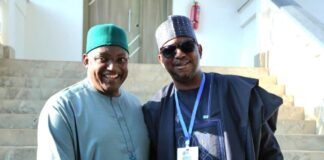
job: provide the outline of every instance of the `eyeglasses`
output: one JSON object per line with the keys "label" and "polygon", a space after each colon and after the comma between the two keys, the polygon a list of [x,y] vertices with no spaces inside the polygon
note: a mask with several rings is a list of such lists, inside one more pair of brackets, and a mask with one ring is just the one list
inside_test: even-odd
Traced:
{"label": "eyeglasses", "polygon": [[188,40],[177,44],[165,46],[163,47],[161,47],[160,52],[165,58],[173,58],[176,54],[176,49],[178,48],[182,51],[187,54],[193,51],[194,51],[196,43],[194,40]]}

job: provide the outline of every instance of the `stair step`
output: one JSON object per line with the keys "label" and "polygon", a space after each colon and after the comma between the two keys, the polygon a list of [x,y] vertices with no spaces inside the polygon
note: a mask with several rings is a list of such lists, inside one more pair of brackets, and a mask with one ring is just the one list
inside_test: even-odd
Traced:
{"label": "stair step", "polygon": [[[73,84],[80,81],[85,78],[85,77],[81,79],[73,78],[53,78],[35,77],[31,78],[27,77],[23,77],[23,78],[19,77],[1,76],[0,79],[0,87],[5,88],[15,87],[26,88],[64,88]],[[156,77],[160,77],[158,78],[146,78],[143,76],[137,76],[137,77],[128,75],[130,76],[126,79],[125,84],[128,86],[138,85],[138,83],[142,83],[156,85],[158,85],[158,87],[162,87],[162,86],[171,82],[170,78],[156,75]],[[152,84],[152,82],[156,82],[154,83]]]}
{"label": "stair step", "polygon": [[279,120],[277,123],[277,129],[276,134],[315,134],[316,132],[316,121],[312,120]]}
{"label": "stair step", "polygon": [[35,129],[37,128],[38,116],[40,115],[36,114],[0,114],[0,128],[5,129]]}
{"label": "stair step", "polygon": [[[17,76],[28,77],[28,75],[38,76],[43,77],[69,77],[80,78],[85,77],[85,69],[81,62],[55,61],[47,61],[29,60],[25,60],[1,59],[1,63],[0,74],[8,76]],[[269,78],[267,69],[263,68],[247,67],[213,67],[203,66],[201,70],[208,72],[215,72],[223,74],[233,74],[250,77],[261,79],[259,77],[268,76]],[[168,74],[160,64],[143,64],[129,63],[129,67],[130,73],[133,72],[136,74],[140,71],[145,72],[147,71],[151,73]]]}
{"label": "stair step", "polygon": [[[6,76],[1,76],[0,79],[0,87],[13,87],[34,88],[63,88],[75,83],[83,79],[84,78],[62,78],[58,77],[54,78],[38,77],[26,77]],[[150,72],[151,76],[147,77],[141,75],[136,73],[132,74],[130,73],[125,81],[126,85],[131,86],[138,84],[139,82],[149,84],[153,82],[156,82],[153,84],[157,85],[158,83],[158,87],[161,87],[171,82],[171,77],[170,79],[169,75],[165,75],[161,76],[161,73],[155,73],[157,74],[153,77]],[[265,79],[260,79],[260,86],[264,86],[265,88],[269,87],[273,87],[275,84],[274,80],[270,79],[269,80],[264,78]],[[279,90],[285,89],[284,88],[284,86],[277,85],[280,89]]]}
{"label": "stair step", "polygon": [[45,100],[47,99],[55,93],[62,89],[61,87],[60,89],[54,88],[28,88],[10,87],[2,88],[4,87],[0,88],[0,99],[5,99],[10,100],[8,99],[25,100]]}
{"label": "stair step", "polygon": [[36,158],[36,154],[37,150],[36,146],[0,146],[0,159],[3,160],[35,160]]}
{"label": "stair step", "polygon": [[[11,99],[12,103],[15,100],[27,102],[30,102],[34,100],[37,101],[45,101],[60,90],[64,89],[63,88],[59,89],[53,88],[25,88],[10,87],[6,88],[0,88],[0,109],[6,110],[7,113],[9,108],[10,110],[10,107],[3,106],[1,105],[1,101],[10,101]],[[153,96],[154,94],[158,89],[154,90],[154,92],[147,86],[151,86],[153,89],[153,86],[149,85],[142,85],[142,89],[137,87],[129,88],[128,91],[132,93],[142,100],[142,102],[146,102],[149,98]],[[17,110],[18,106],[13,108],[13,110]],[[24,109],[23,107],[19,107],[20,109]],[[35,107],[39,109],[40,106]]]}
{"label": "stair step", "polygon": [[260,85],[267,84],[277,84],[277,77],[273,76],[270,76],[268,75],[263,77],[257,78],[259,79],[259,83]]}
{"label": "stair step", "polygon": [[294,104],[294,100],[293,96],[282,95],[281,98],[283,99],[283,103],[282,106],[293,106]]}
{"label": "stair step", "polygon": [[324,158],[324,151],[314,151],[298,150],[282,150],[284,157],[285,160],[323,160]]}
{"label": "stair step", "polygon": [[280,95],[284,95],[285,93],[285,87],[282,85],[269,84],[261,86],[261,87],[265,89],[269,92],[279,96]]}
{"label": "stair step", "polygon": [[276,134],[276,137],[279,143],[282,150],[299,150],[318,151],[324,151],[324,135],[320,135],[308,134],[310,135],[304,134]]}
{"label": "stair step", "polygon": [[37,137],[37,133],[36,129],[0,129],[0,138],[1,136],[0,146],[36,146],[37,144],[37,140],[36,135]]}
{"label": "stair step", "polygon": [[30,114],[37,114],[40,112],[46,101],[44,100],[1,100],[0,103],[0,113],[15,113],[19,114],[23,113]]}
{"label": "stair step", "polygon": [[304,120],[305,115],[304,114],[304,108],[300,107],[291,107],[283,106],[279,108],[279,112],[278,119],[281,120]]}
{"label": "stair step", "polygon": [[32,60],[14,59],[0,59],[0,66],[5,66],[13,68],[34,68],[45,69],[64,69],[68,68],[73,70],[84,69],[84,67],[82,63],[81,62],[71,61],[59,61],[41,60]]}
{"label": "stair step", "polygon": [[33,77],[34,78],[25,77],[23,78],[19,77],[1,76],[0,79],[0,87],[4,88],[7,87],[11,87],[30,88],[64,88],[81,80],[83,79],[69,78],[53,78]]}

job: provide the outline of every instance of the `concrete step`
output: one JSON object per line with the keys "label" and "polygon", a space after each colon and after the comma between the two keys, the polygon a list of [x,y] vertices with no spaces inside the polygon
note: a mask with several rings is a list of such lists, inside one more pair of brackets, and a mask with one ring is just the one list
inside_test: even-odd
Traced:
{"label": "concrete step", "polygon": [[7,87],[11,87],[30,88],[64,88],[81,80],[83,79],[67,78],[53,78],[33,77],[25,77],[23,78],[19,77],[1,76],[0,79],[0,87],[4,87],[3,88]]}
{"label": "concrete step", "polygon": [[260,86],[265,89],[269,92],[279,96],[280,95],[285,95],[285,86],[283,85],[267,84],[262,85],[264,86],[260,85]]}
{"label": "concrete step", "polygon": [[[63,88],[75,83],[83,79],[83,78],[63,78],[57,77],[55,78],[37,77],[30,76],[30,77],[5,76],[4,76],[0,76],[0,87],[14,87],[35,88]],[[144,76],[139,76],[139,74],[135,73],[130,73],[127,78],[125,82],[128,86],[132,86],[135,84],[142,83],[147,84],[152,83],[159,86],[160,87],[171,82],[169,75],[165,74],[157,73],[156,72],[154,76],[150,73],[146,73],[152,75],[148,77]],[[275,85],[275,79],[274,79],[270,77],[265,77],[259,80],[261,81],[259,82],[260,86],[270,87],[272,87],[268,85]],[[282,88],[283,86],[278,85]]]}
{"label": "concrete step", "polygon": [[5,114],[1,113],[0,116],[0,128],[3,129],[35,129],[37,128],[38,118],[39,115],[37,114]]}
{"label": "concrete step", "polygon": [[0,146],[0,159],[3,160],[36,160],[36,150],[37,152],[36,146]]}
{"label": "concrete step", "polygon": [[64,69],[69,68],[75,70],[77,70],[81,68],[84,68],[82,63],[81,62],[73,61],[58,61],[40,60],[32,60],[14,59],[0,59],[0,66],[2,67],[21,68],[40,68],[40,69],[44,68],[55,69]]}
{"label": "concrete step", "polygon": [[276,137],[279,143],[282,150],[298,150],[317,151],[324,151],[324,135],[320,135],[308,134],[310,135],[304,134],[276,134]]}
{"label": "concrete step", "polygon": [[0,129],[0,146],[36,146],[37,144],[37,133],[36,129]]}
{"label": "concrete step", "polygon": [[24,113],[27,114],[37,114],[40,112],[46,101],[44,100],[17,100],[13,99],[15,100],[1,100],[0,103],[0,113],[15,113],[20,114]]}
{"label": "concrete step", "polygon": [[[6,107],[4,104],[2,107],[1,101],[5,101],[10,102],[8,101],[14,102],[14,100],[22,101],[26,102],[37,101],[45,101],[51,96],[56,93],[62,89],[50,88],[25,88],[9,87],[7,88],[0,88],[0,109],[8,110],[9,107]],[[151,85],[140,85],[143,86],[142,89],[138,88],[130,88],[127,90],[135,95],[144,102],[154,95],[153,94],[158,90],[158,88],[154,89],[154,92],[149,90],[151,90],[152,89],[154,85],[151,86],[152,88],[147,87]],[[15,109],[16,111],[17,107],[22,108],[22,107],[17,106],[13,108]],[[37,106],[38,110],[39,106]]]}
{"label": "concrete step", "polygon": [[0,75],[16,77],[35,77],[54,78],[58,77],[65,78],[75,78],[80,79],[86,76],[86,72],[84,68],[82,71],[78,71],[68,68],[65,70],[59,69],[55,69],[29,68],[26,66],[28,68],[19,68],[1,67],[0,70]]}
{"label": "concrete step", "polygon": [[[0,91],[0,113],[39,113],[46,101],[52,94],[50,93],[56,93],[55,90],[45,91],[45,92],[40,89],[23,89],[23,91],[16,92],[14,92],[18,94],[10,94],[13,96],[7,95],[1,95],[1,88]],[[147,101],[155,94],[157,90],[153,92],[154,91],[145,91],[138,89],[137,90],[129,89],[128,91],[132,93],[138,97],[140,99],[141,103],[145,103]]]}
{"label": "concrete step", "polygon": [[[25,77],[29,75],[44,77],[69,77],[74,76],[74,78],[81,78],[85,76],[80,77],[80,75],[85,75],[85,69],[81,62],[57,61],[48,61],[28,60],[6,59],[1,59],[0,63],[1,65],[0,70],[0,74],[8,76],[20,76]],[[263,76],[268,76],[268,72],[266,68],[243,67],[213,67],[203,66],[202,69],[207,72],[215,72],[223,74],[235,74],[250,77],[259,78]],[[148,71],[151,73],[168,74],[160,64],[143,64],[129,63],[129,67],[130,73],[135,73],[135,74],[144,72]]]}
{"label": "concrete step", "polygon": [[10,100],[8,99],[25,100],[43,100],[47,99],[52,95],[62,89],[50,88],[27,88],[11,87],[7,87],[5,88],[1,87],[0,90],[0,99],[5,99]]}
{"label": "concrete step", "polygon": [[[26,78],[28,77],[23,78],[17,77],[1,76],[0,79],[0,88],[17,88],[19,87],[21,89],[26,88],[30,89],[34,88],[51,89],[55,88],[56,89],[62,89],[69,86],[82,80],[83,79],[61,78],[39,78],[41,77],[35,78]],[[151,88],[153,87],[155,88],[151,89],[155,91],[170,82],[168,78],[159,77],[161,78],[144,79],[142,75],[141,77],[143,78],[138,77],[130,76],[125,82],[123,85],[125,89],[130,89],[145,86],[143,85],[139,86],[139,84],[146,84],[147,88]],[[158,75],[155,76],[158,77]]]}
{"label": "concrete step", "polygon": [[312,120],[279,120],[277,123],[277,129],[276,134],[315,134],[316,132],[316,121]]}
{"label": "concrete step", "polygon": [[323,160],[324,158],[324,151],[315,151],[299,150],[282,150],[284,157],[285,160]]}
{"label": "concrete step", "polygon": [[[64,89],[62,88],[30,88],[8,87],[0,87],[0,111],[2,107],[3,108],[9,108],[4,105],[3,105],[2,101],[15,100],[29,102],[33,100],[36,101],[44,101],[48,99],[51,96],[60,90]],[[153,85],[154,84],[140,85],[141,86],[137,85],[139,84],[132,86],[129,84],[125,83],[122,87],[130,92],[134,93],[134,94],[140,98],[142,102],[144,102],[154,95],[161,87]],[[15,110],[17,107],[22,108],[20,103],[19,106],[14,106]],[[287,104],[288,106],[288,103],[284,103]]]}
{"label": "concrete step", "polygon": [[278,119],[281,120],[304,120],[305,117],[304,112],[304,108],[300,107],[295,107],[283,106],[279,108],[279,112]]}
{"label": "concrete step", "polygon": [[260,77],[259,79],[259,83],[260,85],[265,84],[277,84],[277,77],[273,76],[272,76],[266,75],[268,76]]}
{"label": "concrete step", "polygon": [[[2,91],[2,97],[6,97],[3,92],[7,92],[11,91],[15,93],[19,91],[16,90],[30,89],[34,88],[41,89],[44,91],[48,89],[51,90],[55,89],[56,91],[64,88],[81,80],[78,79],[64,78],[28,78],[8,77],[0,77],[0,96]],[[162,87],[171,81],[167,78],[161,79],[154,78],[156,79],[145,79],[141,80],[133,76],[132,76],[127,79],[123,85],[124,88],[130,91],[138,92],[139,90],[154,93]],[[264,85],[266,89],[277,94],[284,94],[284,86],[276,85]],[[140,83],[147,84],[145,85],[137,85]],[[7,93],[7,98],[11,97]],[[17,96],[17,94],[14,95]],[[158,77],[160,76],[155,76]]]}
{"label": "concrete step", "polygon": [[279,96],[283,99],[283,104],[281,105],[286,106],[294,106],[294,97],[292,96],[283,95]]}
{"label": "concrete step", "polygon": [[270,76],[265,76],[267,77],[262,77],[262,78],[257,80],[259,80],[259,85],[262,86],[271,85],[269,84],[274,85],[279,85],[276,83],[276,79],[274,79]]}

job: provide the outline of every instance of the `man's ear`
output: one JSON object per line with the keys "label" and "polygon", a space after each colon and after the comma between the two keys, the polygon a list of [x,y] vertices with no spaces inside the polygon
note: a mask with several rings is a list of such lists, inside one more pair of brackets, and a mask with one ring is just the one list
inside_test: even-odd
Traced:
{"label": "man's ear", "polygon": [[87,54],[82,54],[82,59],[83,65],[87,68],[88,67],[89,59]]}
{"label": "man's ear", "polygon": [[159,63],[163,66],[164,69],[165,67],[163,61],[163,59],[162,54],[158,53],[158,59]]}
{"label": "man's ear", "polygon": [[161,54],[159,52],[157,56],[158,58],[158,60],[160,64],[163,64],[162,58],[163,58]]}
{"label": "man's ear", "polygon": [[202,54],[203,48],[202,50],[202,45],[198,44],[198,50],[200,57],[201,58],[202,58]]}

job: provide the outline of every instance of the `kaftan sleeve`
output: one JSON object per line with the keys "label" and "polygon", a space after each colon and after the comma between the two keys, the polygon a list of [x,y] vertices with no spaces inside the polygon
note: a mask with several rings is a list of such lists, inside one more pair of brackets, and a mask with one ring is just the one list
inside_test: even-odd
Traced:
{"label": "kaftan sleeve", "polygon": [[148,107],[150,107],[152,105],[149,101],[148,103],[144,104],[142,108],[143,113],[144,117],[144,120],[149,134],[150,144],[150,148],[149,159],[154,160],[152,159],[156,159],[156,147],[155,140],[157,139],[153,120],[152,117],[152,116]]}
{"label": "kaftan sleeve", "polygon": [[262,120],[261,137],[259,151],[259,155],[258,159],[267,160],[283,160],[283,156],[279,145],[274,134],[276,130],[276,126],[279,106],[282,104],[282,99],[279,97],[273,94],[267,92],[267,91],[260,87],[255,87],[255,91],[257,95],[262,102]]}
{"label": "kaftan sleeve", "polygon": [[38,127],[37,144],[38,142],[37,151],[37,159],[40,160],[50,159],[61,160],[77,160],[77,155],[75,152],[72,133],[68,118],[66,112],[62,108],[61,104],[54,101],[49,100],[43,108],[39,117]]}
{"label": "kaftan sleeve", "polygon": [[262,130],[260,149],[259,155],[259,159],[266,160],[283,160],[283,156],[280,149],[279,145],[276,139],[272,130],[268,124],[269,123],[267,123],[263,125]]}

